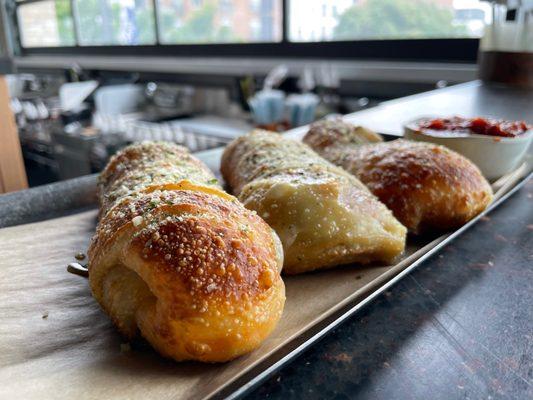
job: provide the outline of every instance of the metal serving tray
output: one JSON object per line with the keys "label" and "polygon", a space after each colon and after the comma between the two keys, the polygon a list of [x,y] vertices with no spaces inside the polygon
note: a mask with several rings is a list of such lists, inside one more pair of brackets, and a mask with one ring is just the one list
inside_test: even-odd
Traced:
{"label": "metal serving tray", "polygon": [[[174,363],[159,356],[147,346],[135,343],[131,347],[122,343],[111,324],[92,298],[85,279],[66,273],[66,265],[73,260],[74,253],[85,249],[96,224],[95,195],[95,177],[91,176],[0,197],[0,289],[0,366],[0,397],[5,398],[108,398],[237,398],[398,281],[430,256],[459,236],[524,185],[531,176],[531,159],[527,160],[519,169],[494,183],[495,199],[488,209],[460,229],[438,237],[409,238],[406,253],[394,266],[350,266],[285,278],[287,289],[287,304],[282,320],[275,331],[260,348],[250,354],[226,364]],[[217,172],[222,148],[196,154]],[[301,136],[302,130],[290,132],[296,138]]]}

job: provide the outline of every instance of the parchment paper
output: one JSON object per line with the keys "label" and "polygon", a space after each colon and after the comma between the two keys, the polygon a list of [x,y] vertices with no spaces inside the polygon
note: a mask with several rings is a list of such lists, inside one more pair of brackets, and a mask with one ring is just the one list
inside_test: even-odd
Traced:
{"label": "parchment paper", "polygon": [[[146,344],[138,343],[126,345],[90,294],[87,280],[66,271],[67,264],[74,261],[75,253],[85,251],[96,226],[96,210],[60,218],[0,230],[0,399],[179,399],[208,397],[275,352],[348,302],[365,296],[374,288],[393,277],[443,238],[410,243],[405,254],[396,266],[346,267],[298,276],[286,277],[287,295],[286,307],[280,324],[259,349],[248,355],[225,364],[209,365],[194,362],[178,363],[162,358]],[[518,179],[516,174],[497,183],[506,190]]]}

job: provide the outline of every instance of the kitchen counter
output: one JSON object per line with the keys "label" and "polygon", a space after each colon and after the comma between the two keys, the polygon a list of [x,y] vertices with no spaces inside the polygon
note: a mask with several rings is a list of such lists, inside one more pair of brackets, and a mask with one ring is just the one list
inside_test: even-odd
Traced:
{"label": "kitchen counter", "polygon": [[[300,398],[424,399],[532,398],[533,350],[533,180],[527,184],[488,216],[382,295],[247,394],[244,398]],[[478,81],[384,103],[378,107],[350,115],[349,119],[385,133],[400,134],[401,123],[425,114],[487,115],[512,119],[525,119],[533,123],[533,92],[481,85]],[[0,227],[45,219],[94,207],[94,175],[16,193],[0,196]]]}

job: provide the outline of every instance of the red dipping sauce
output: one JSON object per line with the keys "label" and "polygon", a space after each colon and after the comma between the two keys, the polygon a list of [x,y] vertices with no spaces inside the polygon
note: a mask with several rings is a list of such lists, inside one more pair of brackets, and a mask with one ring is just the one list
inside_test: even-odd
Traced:
{"label": "red dipping sauce", "polygon": [[449,134],[475,134],[500,137],[515,137],[525,133],[533,127],[522,121],[514,121],[516,122],[477,117],[475,118],[466,118],[455,116],[450,118],[440,118],[428,120],[424,120],[419,123],[419,128],[437,131],[442,135]]}

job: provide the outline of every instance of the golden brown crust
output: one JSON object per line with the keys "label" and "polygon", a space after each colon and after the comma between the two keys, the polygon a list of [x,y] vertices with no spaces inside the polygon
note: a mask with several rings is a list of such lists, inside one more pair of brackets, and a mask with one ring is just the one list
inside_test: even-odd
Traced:
{"label": "golden brown crust", "polygon": [[235,194],[239,194],[244,186],[251,181],[259,179],[264,175],[273,175],[279,170],[286,170],[292,168],[304,168],[322,165],[324,170],[330,167],[329,163],[317,156],[314,151],[298,142],[290,140],[283,140],[280,146],[281,136],[273,132],[256,130],[251,134],[240,137],[230,143],[224,151],[221,162],[221,172],[224,178]]}
{"label": "golden brown crust", "polygon": [[413,233],[435,230],[446,230],[461,226],[484,210],[492,200],[492,189],[477,167],[466,158],[442,146],[427,143],[396,140],[392,142],[362,145],[352,144],[347,139],[338,143],[329,139],[321,141],[320,136],[338,137],[343,127],[331,131],[331,125],[318,123],[311,128],[304,141],[309,144],[324,157],[357,177],[383,202],[391,209],[396,217]]}
{"label": "golden brown crust", "polygon": [[306,145],[283,137],[275,133],[260,131],[255,131],[236,140],[227,147],[222,159],[221,170],[226,181],[245,206],[256,211],[276,230],[283,244],[285,256],[284,272],[290,274],[355,262],[389,261],[402,252],[405,244],[405,228],[396,221],[388,209],[372,195],[365,186],[353,177],[320,157]]}
{"label": "golden brown crust", "polygon": [[383,138],[378,134],[364,127],[345,122],[340,118],[334,118],[332,119],[324,119],[312,124],[304,140],[304,142],[317,152],[322,149],[332,146],[353,145],[383,142]]}
{"label": "golden brown crust", "polygon": [[150,188],[166,184],[171,184],[186,179],[205,185],[216,186],[218,182],[207,166],[191,155],[185,147],[166,142],[144,142],[125,147],[112,157],[108,164],[101,174],[98,181],[98,190],[102,211],[107,211],[118,199]]}
{"label": "golden brown crust", "polygon": [[93,294],[123,334],[131,338],[139,332],[162,354],[177,360],[191,359],[211,362],[228,360],[255,349],[274,328],[281,315],[284,303],[284,284],[280,277],[282,255],[279,240],[270,227],[257,215],[243,207],[235,198],[212,186],[207,186],[188,181],[181,181],[135,192],[118,198],[101,219],[89,250],[89,278]]}

